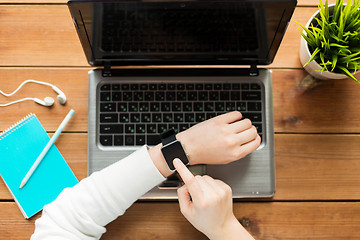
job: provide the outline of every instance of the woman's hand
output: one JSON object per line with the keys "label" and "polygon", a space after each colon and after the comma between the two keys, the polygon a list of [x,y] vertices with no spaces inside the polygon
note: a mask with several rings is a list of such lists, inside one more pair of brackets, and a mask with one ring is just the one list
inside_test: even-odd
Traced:
{"label": "woman's hand", "polygon": [[178,189],[178,195],[181,212],[192,225],[211,239],[225,239],[229,240],[234,239],[253,239],[249,233],[244,229],[235,217],[233,213],[232,192],[230,187],[222,181],[214,179],[208,176],[194,176],[179,159],[174,159],[174,165],[185,184],[185,185]]}
{"label": "woman's hand", "polygon": [[189,155],[190,165],[201,164],[224,164],[241,159],[258,148],[261,141],[256,129],[248,118],[241,120],[242,116],[240,112],[236,111],[235,111],[221,115],[200,123],[177,135],[177,139],[180,140],[185,147],[185,151]]}

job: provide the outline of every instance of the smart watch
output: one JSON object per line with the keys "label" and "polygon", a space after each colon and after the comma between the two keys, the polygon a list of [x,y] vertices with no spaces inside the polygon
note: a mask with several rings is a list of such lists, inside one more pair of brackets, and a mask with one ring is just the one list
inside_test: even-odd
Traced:
{"label": "smart watch", "polygon": [[185,165],[189,164],[188,156],[185,152],[184,148],[180,141],[176,139],[176,135],[173,129],[170,129],[170,130],[159,135],[162,141],[162,146],[161,151],[164,158],[167,163],[168,166],[171,171],[175,171],[175,168],[173,164],[173,160],[178,157]]}

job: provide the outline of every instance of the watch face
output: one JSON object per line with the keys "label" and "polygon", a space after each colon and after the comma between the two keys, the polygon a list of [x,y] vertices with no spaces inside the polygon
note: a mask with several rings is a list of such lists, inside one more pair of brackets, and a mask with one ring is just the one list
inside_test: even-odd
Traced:
{"label": "watch face", "polygon": [[173,164],[173,160],[176,158],[179,158],[186,166],[189,162],[189,161],[181,144],[179,141],[174,141],[172,143],[161,148],[162,153],[170,169],[171,170],[175,170],[175,168]]}

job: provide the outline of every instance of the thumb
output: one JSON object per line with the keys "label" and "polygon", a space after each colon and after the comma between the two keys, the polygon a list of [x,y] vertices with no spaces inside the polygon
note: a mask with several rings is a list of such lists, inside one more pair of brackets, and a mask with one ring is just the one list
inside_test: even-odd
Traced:
{"label": "thumb", "polygon": [[191,198],[187,187],[186,185],[181,186],[183,187],[178,188],[177,192],[178,196],[179,203],[180,209],[182,213],[185,217],[189,214],[192,204]]}

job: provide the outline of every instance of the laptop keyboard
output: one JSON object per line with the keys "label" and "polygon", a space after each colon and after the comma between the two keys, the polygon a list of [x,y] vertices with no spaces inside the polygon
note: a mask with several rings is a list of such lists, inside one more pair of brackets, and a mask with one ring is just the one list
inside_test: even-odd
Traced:
{"label": "laptop keyboard", "polygon": [[115,84],[104,84],[100,86],[99,97],[99,123],[98,134],[100,144],[104,146],[130,146],[155,145],[161,142],[159,134],[172,128],[177,132],[183,131],[196,124],[221,114],[236,110],[241,112],[244,118],[249,118],[257,129],[260,137],[264,130],[262,111],[262,85],[255,83],[165,83],[117,83]]}

